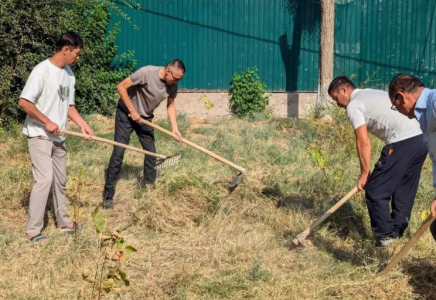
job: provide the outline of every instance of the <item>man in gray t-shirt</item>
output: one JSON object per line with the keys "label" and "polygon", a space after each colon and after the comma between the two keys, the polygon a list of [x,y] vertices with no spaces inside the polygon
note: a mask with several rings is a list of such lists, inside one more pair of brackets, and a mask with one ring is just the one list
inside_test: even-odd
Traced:
{"label": "man in gray t-shirt", "polygon": [[[341,76],[334,79],[329,86],[328,93],[338,105],[346,109],[347,115],[354,128],[356,137],[356,146],[361,168],[361,173],[357,181],[357,186],[360,191],[364,189],[373,233],[376,239],[376,246],[386,247],[396,238],[401,237],[407,227],[418,186],[422,166],[427,154],[427,151],[419,124],[416,120],[412,120],[393,109],[387,93],[383,91],[371,89],[357,89],[351,81],[345,76]],[[386,143],[372,173],[370,175],[371,147],[368,132],[381,139]]]}
{"label": "man in gray t-shirt", "polygon": [[[135,131],[144,150],[156,152],[154,141],[154,129],[141,123],[141,118],[151,121],[153,117],[153,113],[163,100],[167,99],[167,112],[172,128],[172,132],[178,137],[177,140],[181,141],[181,135],[178,129],[176,116],[177,116],[174,101],[177,95],[178,83],[183,77],[185,72],[185,66],[181,60],[176,59],[168,63],[167,67],[147,66],[141,68],[118,84],[117,89],[120,96],[116,113],[115,128],[115,141],[126,144],[129,143],[131,133]],[[113,199],[115,192],[116,181],[118,180],[122,164],[125,149],[120,147],[115,146],[109,163],[103,195],[103,207],[109,209],[113,208]],[[144,176],[140,183],[142,187],[148,184],[153,184],[156,178],[155,159],[147,156],[144,161]]]}

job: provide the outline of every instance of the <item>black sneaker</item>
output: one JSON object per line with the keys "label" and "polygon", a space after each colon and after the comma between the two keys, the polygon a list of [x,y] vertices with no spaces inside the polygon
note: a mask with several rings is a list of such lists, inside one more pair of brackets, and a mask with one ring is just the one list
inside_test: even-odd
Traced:
{"label": "black sneaker", "polygon": [[114,209],[113,199],[104,199],[103,202],[103,208],[106,209]]}

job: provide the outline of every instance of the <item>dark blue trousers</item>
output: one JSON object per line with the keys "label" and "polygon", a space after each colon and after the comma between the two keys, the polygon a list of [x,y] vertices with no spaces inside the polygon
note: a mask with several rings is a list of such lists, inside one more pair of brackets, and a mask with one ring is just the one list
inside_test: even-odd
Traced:
{"label": "dark blue trousers", "polygon": [[376,238],[393,237],[401,237],[408,225],[418,186],[422,167],[428,152],[422,134],[408,139],[387,145],[382,149],[380,158],[375,165],[374,169],[365,187],[366,201],[371,221],[371,225],[373,233]]}
{"label": "dark blue trousers", "polygon": [[[144,150],[156,152],[155,146],[154,131],[152,127],[142,124],[137,123],[130,118],[124,109],[118,106],[116,112],[114,141],[125,144],[129,144],[131,134],[134,130]],[[103,194],[103,199],[113,199],[115,192],[116,183],[119,178],[123,160],[125,148],[114,146],[107,171],[106,177],[106,181]],[[150,156],[146,156],[143,167],[144,171],[144,176],[142,180],[143,184],[151,184],[155,182],[156,178],[156,171],[155,167],[156,159]],[[151,121],[153,118],[143,118]]]}

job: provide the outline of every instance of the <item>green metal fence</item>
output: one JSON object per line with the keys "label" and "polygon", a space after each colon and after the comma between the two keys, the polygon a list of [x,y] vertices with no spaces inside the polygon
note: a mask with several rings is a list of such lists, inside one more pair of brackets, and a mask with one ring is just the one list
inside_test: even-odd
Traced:
{"label": "green metal fence", "polygon": [[[134,50],[139,65],[162,65],[174,58],[181,58],[188,68],[185,78],[180,84],[181,89],[196,90],[228,90],[232,74],[250,67],[258,67],[261,78],[271,91],[316,91],[319,53],[320,0],[139,0],[141,8],[130,9],[120,4],[120,8],[128,14],[139,29],[135,31],[128,22],[115,16],[113,22],[122,22],[122,31],[117,40],[121,51]],[[335,53],[335,75],[351,75],[358,85],[384,87],[395,74],[401,71],[415,74],[423,78],[428,85],[436,78],[435,52],[436,48],[435,0],[336,0]]]}
{"label": "green metal fence", "polygon": [[434,85],[436,77],[436,28],[435,17],[436,1],[432,0],[338,0],[336,4],[335,53],[335,75],[352,75],[358,85],[385,88],[393,76],[400,72],[412,73],[422,78],[426,84]]}

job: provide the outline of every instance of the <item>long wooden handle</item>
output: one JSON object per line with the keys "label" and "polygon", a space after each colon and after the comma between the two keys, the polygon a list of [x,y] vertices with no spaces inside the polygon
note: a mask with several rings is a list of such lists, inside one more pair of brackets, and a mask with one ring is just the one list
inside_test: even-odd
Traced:
{"label": "long wooden handle", "polygon": [[[238,170],[242,173],[245,173],[246,170],[243,167],[239,166],[232,162],[196,144],[187,140],[182,138],[182,142],[206,154]],[[141,118],[141,122],[162,132],[177,139],[177,135],[151,122]]]}
{"label": "long wooden handle", "polygon": [[420,227],[415,233],[403,247],[400,251],[389,263],[381,273],[383,275],[384,275],[391,271],[399,262],[409,251],[417,242],[419,239],[430,226],[436,218],[436,217],[434,217],[430,214]]}
{"label": "long wooden handle", "polygon": [[113,145],[125,148],[134,151],[147,155],[158,158],[162,159],[166,159],[167,157],[163,155],[158,154],[128,145],[110,140],[108,139],[101,138],[96,136],[91,136],[73,131],[71,131],[62,129],[59,131],[63,134],[64,134],[85,138],[89,138],[89,137],[93,140]]}
{"label": "long wooden handle", "polygon": [[332,207],[320,217],[314,221],[311,225],[298,235],[300,241],[305,239],[311,232],[312,230],[318,226],[326,219],[351,198],[358,191],[357,186],[352,189]]}

